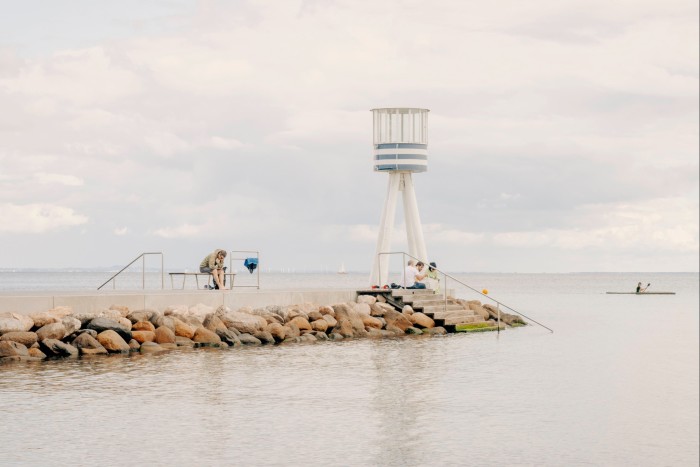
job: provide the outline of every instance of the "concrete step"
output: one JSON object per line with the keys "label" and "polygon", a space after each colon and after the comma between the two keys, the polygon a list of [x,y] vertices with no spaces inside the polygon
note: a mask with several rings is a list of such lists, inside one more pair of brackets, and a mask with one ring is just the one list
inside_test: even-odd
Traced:
{"label": "concrete step", "polygon": [[[404,304],[410,305],[415,309],[438,306],[443,307],[445,306],[445,300],[421,300],[410,302],[403,300]],[[460,306],[461,308],[465,308],[462,305],[457,303],[448,301],[446,306]]]}
{"label": "concrete step", "polygon": [[[426,294],[422,295],[407,295],[403,297],[403,301],[408,304],[411,305],[415,303],[422,303],[428,301],[437,301],[445,303],[445,296],[434,294],[432,295]],[[456,301],[448,298],[446,303],[453,303],[451,304],[457,303]]]}
{"label": "concrete step", "polygon": [[465,316],[461,317],[457,316],[452,316],[450,317],[446,317],[442,320],[443,324],[448,326],[453,325],[481,322],[484,320],[479,317],[473,316]]}
{"label": "concrete step", "polygon": [[470,310],[466,310],[462,305],[449,305],[448,304],[446,308],[444,304],[436,305],[419,308],[420,310],[427,315],[443,312],[448,311],[446,312],[455,311],[463,311],[468,312],[473,314],[474,312]]}
{"label": "concrete step", "polygon": [[430,289],[391,289],[392,296],[397,297],[401,296],[401,297],[413,295],[436,295],[434,291]]}

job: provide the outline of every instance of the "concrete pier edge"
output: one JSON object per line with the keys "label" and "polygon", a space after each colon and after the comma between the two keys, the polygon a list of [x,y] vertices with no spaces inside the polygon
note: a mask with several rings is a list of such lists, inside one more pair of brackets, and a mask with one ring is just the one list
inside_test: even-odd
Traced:
{"label": "concrete pier edge", "polygon": [[185,305],[189,307],[200,304],[216,307],[223,305],[235,310],[243,306],[264,307],[271,305],[285,306],[309,302],[324,305],[328,305],[355,301],[357,293],[355,289],[326,289],[262,290],[253,289],[235,290],[223,291],[205,290],[201,291],[193,290],[102,291],[6,292],[0,293],[0,312],[11,312],[26,315],[36,312],[46,311],[61,306],[70,306],[74,312],[85,312],[106,309],[113,305],[125,306],[132,310],[147,309],[162,311],[171,306]]}

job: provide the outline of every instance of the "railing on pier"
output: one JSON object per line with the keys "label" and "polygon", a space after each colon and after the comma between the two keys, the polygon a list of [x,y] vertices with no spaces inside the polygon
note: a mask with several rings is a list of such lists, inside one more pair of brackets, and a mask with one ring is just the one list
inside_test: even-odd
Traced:
{"label": "railing on pier", "polygon": [[257,261],[256,274],[256,285],[232,285],[232,289],[235,287],[256,287],[258,290],[260,287],[260,255],[259,251],[253,250],[232,250],[229,261],[229,268],[230,272],[233,272],[233,260],[245,260],[249,258],[249,256],[243,257],[234,257],[234,254],[245,253],[254,253]]}
{"label": "railing on pier", "polygon": [[161,259],[161,289],[164,289],[164,267],[163,252],[145,252],[141,254],[115,274],[97,288],[99,290],[111,281],[113,285],[113,289],[117,288],[116,287],[116,277],[120,275],[124,271],[137,261],[142,258],[142,288],[145,289],[145,257],[148,255],[160,255]]}
{"label": "railing on pier", "polygon": [[[505,304],[474,288],[463,282],[451,275],[434,267],[434,269],[444,276],[445,280],[444,287],[444,302],[445,312],[447,309],[447,298],[448,300],[447,288],[448,278],[457,283],[469,289],[487,299],[495,303],[497,308],[498,324],[498,328],[500,331],[500,308],[501,306],[534,323],[553,333],[552,329]],[[377,277],[381,280],[381,264],[382,256],[389,255],[402,255],[402,284],[405,289],[405,274],[404,269],[407,263],[406,257],[418,261],[424,261],[405,252],[381,252],[377,254],[378,258],[377,264],[379,273]]]}

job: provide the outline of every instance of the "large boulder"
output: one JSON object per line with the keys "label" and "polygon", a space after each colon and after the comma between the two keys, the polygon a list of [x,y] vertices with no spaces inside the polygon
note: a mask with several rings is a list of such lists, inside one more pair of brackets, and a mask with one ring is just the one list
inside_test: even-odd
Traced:
{"label": "large boulder", "polygon": [[328,324],[328,329],[330,329],[334,328],[337,324],[337,320],[333,316],[329,314],[325,314],[324,316],[323,314],[323,318]]}
{"label": "large boulder", "polygon": [[421,312],[415,312],[408,317],[411,322],[416,327],[425,329],[426,328],[434,328],[435,324],[434,320],[429,317]]}
{"label": "large boulder", "polygon": [[66,328],[62,323],[58,322],[54,322],[46,325],[37,330],[36,333],[38,340],[41,341],[48,339],[53,339],[60,340],[68,335]]}
{"label": "large boulder", "polygon": [[265,330],[267,327],[267,322],[263,317],[238,311],[220,311],[216,313],[228,329],[232,327],[243,333],[254,334],[255,332]]}
{"label": "large boulder", "polygon": [[24,345],[29,348],[38,341],[37,333],[27,331],[27,332],[12,331],[4,334],[0,337],[0,341],[11,341],[19,343]]}
{"label": "large boulder", "polygon": [[140,345],[146,342],[151,342],[155,341],[155,336],[156,338],[155,332],[151,331],[132,331],[132,335],[133,339],[137,341]]}
{"label": "large boulder", "polygon": [[327,331],[328,327],[329,327],[328,323],[329,322],[324,319],[317,319],[311,323],[311,326],[314,331],[318,331],[323,332]]}
{"label": "large boulder", "polygon": [[[175,328],[174,332],[176,336],[186,337],[187,338],[192,339],[195,334],[197,328],[192,326],[177,318],[173,318]],[[215,332],[217,331],[211,330]]]}
{"label": "large boulder", "polygon": [[127,353],[131,350],[129,344],[123,339],[119,333],[111,329],[107,329],[99,333],[97,337],[98,342],[110,353]]}
{"label": "large boulder", "polygon": [[335,317],[335,312],[333,308],[327,305],[326,305],[319,307],[319,312],[323,315],[330,315],[333,317]]}
{"label": "large boulder", "polygon": [[154,314],[154,310],[135,310],[137,311],[132,311],[125,317],[128,319],[134,324],[138,322],[149,321]]}
{"label": "large boulder", "polygon": [[176,343],[176,336],[174,332],[170,328],[166,326],[159,326],[155,331],[155,342],[159,344],[170,343]]}
{"label": "large boulder", "polygon": [[101,312],[97,311],[88,311],[84,312],[75,312],[70,315],[71,317],[76,319],[81,322],[81,327],[87,326],[92,320],[101,316]]}
{"label": "large boulder", "polygon": [[313,330],[308,320],[302,316],[297,316],[290,320],[289,322],[294,324],[298,327],[300,331],[309,331]]}
{"label": "large boulder", "polygon": [[33,347],[28,349],[29,356],[34,358],[43,359],[47,358],[47,355],[44,353],[38,348]]}
{"label": "large boulder", "polygon": [[152,353],[156,353],[165,351],[166,349],[164,348],[160,345],[153,342],[145,342],[140,346],[139,351],[143,354]]}
{"label": "large boulder", "polygon": [[162,327],[166,327],[174,332],[175,328],[174,321],[171,316],[167,316],[160,314],[154,314],[151,318],[151,322],[157,328]]}
{"label": "large boulder", "polygon": [[361,316],[362,318],[363,324],[365,328],[382,329],[383,325],[382,321],[379,318],[370,316],[371,315],[366,315],[362,314]]}
{"label": "large boulder", "polygon": [[97,339],[88,333],[81,333],[73,340],[72,345],[78,349],[81,355],[85,355],[106,354],[107,350],[101,345]]}
{"label": "large boulder", "polygon": [[354,303],[352,304],[351,304],[353,309],[360,314],[369,316],[371,312],[371,308],[369,304],[367,303]]}
{"label": "large boulder", "polygon": [[81,321],[71,316],[66,316],[60,321],[64,326],[66,330],[66,335],[70,335],[76,332],[80,329],[82,325]]}
{"label": "large boulder", "polygon": [[79,353],[78,349],[70,344],[61,341],[56,339],[46,339],[40,342],[40,350],[48,357],[77,357]]}
{"label": "large boulder", "polygon": [[[203,322],[202,327],[214,333],[218,331],[223,331],[227,329],[227,325],[214,313],[209,313],[205,318]],[[183,336],[184,337],[190,337],[188,336]]]}
{"label": "large boulder", "polygon": [[268,330],[273,337],[276,342],[281,342],[285,340],[286,334],[286,328],[281,324],[277,323],[273,323],[268,326]]}
{"label": "large boulder", "polygon": [[56,315],[47,311],[42,312],[29,313],[29,317],[34,321],[34,327],[40,328],[48,324],[56,323],[61,321],[62,317]]}
{"label": "large boulder", "polygon": [[407,328],[412,327],[411,321],[404,315],[392,309],[393,310],[385,310],[383,317],[387,324],[387,329],[391,326],[400,329],[404,334]]}
{"label": "large boulder", "polygon": [[155,327],[150,321],[138,321],[132,325],[132,333],[135,331],[149,331],[154,332],[156,328]]}
{"label": "large boulder", "polygon": [[362,319],[362,315],[356,311],[352,309],[346,304],[340,304],[332,306],[335,313],[335,317],[337,321],[337,324],[333,331],[339,332],[345,337],[361,337],[366,335],[365,327]]}
{"label": "large boulder", "polygon": [[221,339],[215,332],[203,327],[200,327],[196,329],[194,336],[192,340],[196,343],[203,344],[217,344],[221,342]]}
{"label": "large boulder", "polygon": [[274,336],[268,331],[258,331],[253,335],[264,344],[273,344],[276,342]]}
{"label": "large boulder", "polygon": [[375,296],[371,295],[359,295],[357,298],[357,303],[361,303],[369,305],[371,305],[377,302],[377,298]]}
{"label": "large boulder", "polygon": [[[225,343],[231,347],[237,347],[242,345],[242,344],[237,334],[232,331],[228,329],[224,331],[218,331],[217,334],[221,341]],[[178,343],[179,346],[179,340]]]}
{"label": "large boulder", "polygon": [[130,311],[128,307],[123,305],[111,305],[109,309],[115,311],[119,312],[122,317],[126,317],[129,315]]}
{"label": "large boulder", "polygon": [[261,341],[252,335],[251,335],[247,333],[243,333],[239,336],[238,336],[240,340],[243,345],[261,345]]}
{"label": "large boulder", "polygon": [[8,312],[0,313],[0,335],[10,332],[23,332],[30,331],[34,326],[34,322],[29,316]]}
{"label": "large boulder", "polygon": [[124,324],[112,319],[101,317],[99,317],[92,320],[87,326],[88,329],[92,329],[96,331],[98,335],[105,331],[110,330],[118,334],[126,342],[130,341],[132,338],[131,330],[127,328]]}
{"label": "large boulder", "polygon": [[18,357],[29,356],[28,350],[26,346],[20,343],[13,341],[0,341],[0,358],[9,357]]}

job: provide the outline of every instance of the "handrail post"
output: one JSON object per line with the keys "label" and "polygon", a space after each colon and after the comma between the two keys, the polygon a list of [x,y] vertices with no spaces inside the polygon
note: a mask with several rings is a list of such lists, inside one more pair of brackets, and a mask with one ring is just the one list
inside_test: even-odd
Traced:
{"label": "handrail post", "polygon": [[447,277],[445,274],[445,280],[443,294],[444,292],[444,310],[445,312],[447,311],[446,307],[447,309]]}
{"label": "handrail post", "polygon": [[501,303],[497,302],[497,320],[498,318],[497,325],[497,333],[499,336],[500,332],[500,304]]}

